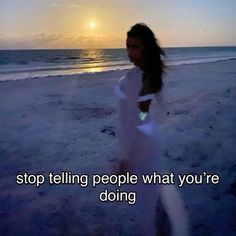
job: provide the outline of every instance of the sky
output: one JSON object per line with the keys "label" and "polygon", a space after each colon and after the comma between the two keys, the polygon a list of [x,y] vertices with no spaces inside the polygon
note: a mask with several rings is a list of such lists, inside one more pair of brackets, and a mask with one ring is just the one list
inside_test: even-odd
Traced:
{"label": "sky", "polygon": [[235,28],[236,16],[236,0],[0,0],[0,49],[26,49],[93,48],[125,48],[126,33],[134,23],[142,22],[146,23],[153,31],[162,47],[214,46],[236,46],[236,32]]}

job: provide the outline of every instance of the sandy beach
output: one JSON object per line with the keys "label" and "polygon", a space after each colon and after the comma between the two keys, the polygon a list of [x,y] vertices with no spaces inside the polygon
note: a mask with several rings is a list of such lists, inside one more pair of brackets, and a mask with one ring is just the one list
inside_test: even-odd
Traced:
{"label": "sandy beach", "polygon": [[[118,79],[125,74],[125,70],[115,71],[64,76],[59,76],[0,82],[0,170],[1,181],[0,186],[0,231],[2,235],[135,235],[135,225],[129,217],[129,210],[130,206],[126,203],[105,203],[98,201],[99,193],[104,190],[106,186],[91,187],[91,185],[85,188],[77,185],[52,185],[45,183],[38,187],[28,184],[16,184],[16,176],[23,173],[48,175],[49,172],[60,173],[64,170],[79,174],[110,174],[119,156],[117,149],[117,125],[118,121],[117,100],[113,90]],[[189,217],[189,226],[191,235],[234,236],[236,231],[235,215],[236,209],[236,161],[235,157],[236,149],[236,59],[211,63],[174,66],[168,67],[165,77],[164,106],[159,111],[156,119],[162,134],[166,134],[163,138],[162,155],[166,157],[170,170],[176,174],[200,174],[205,172],[219,176],[219,184],[185,185],[178,189],[184,201]]]}

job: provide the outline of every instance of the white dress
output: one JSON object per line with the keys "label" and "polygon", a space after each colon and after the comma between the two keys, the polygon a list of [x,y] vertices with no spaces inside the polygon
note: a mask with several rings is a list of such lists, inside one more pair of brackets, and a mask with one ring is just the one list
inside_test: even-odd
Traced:
{"label": "white dress", "polygon": [[119,80],[114,91],[119,100],[119,125],[118,129],[119,151],[119,159],[124,160],[127,165],[127,171],[138,176],[139,180],[138,184],[125,186],[125,191],[135,191],[137,197],[136,204],[131,206],[133,214],[133,216],[139,230],[140,235],[147,236],[156,235],[157,230],[158,214],[157,209],[160,202],[164,206],[171,224],[171,235],[179,235],[183,236],[187,235],[187,219],[183,205],[174,185],[144,185],[141,179],[141,175],[152,174],[154,171],[160,174],[167,173],[167,166],[163,157],[162,158],[160,147],[161,147],[160,132],[158,131],[158,127],[155,121],[155,108],[153,106],[161,106],[162,92],[149,95],[154,98],[150,107],[150,111],[145,119],[141,119],[138,104],[139,100],[145,100],[145,97],[139,97],[138,95],[142,85],[142,72],[137,66],[128,71],[126,75]]}

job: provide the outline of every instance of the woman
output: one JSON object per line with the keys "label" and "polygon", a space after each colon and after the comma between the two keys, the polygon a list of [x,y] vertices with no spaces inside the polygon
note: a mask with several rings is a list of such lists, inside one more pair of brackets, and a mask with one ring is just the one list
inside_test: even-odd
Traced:
{"label": "woman", "polygon": [[135,191],[137,195],[137,200],[135,205],[131,206],[133,217],[138,229],[139,235],[147,236],[158,235],[180,235],[182,236],[187,235],[187,228],[185,212],[180,199],[173,185],[162,185],[144,184],[142,181],[142,175],[151,175],[154,171],[160,174],[167,172],[165,161],[162,157],[160,149],[161,143],[160,133],[157,129],[154,117],[154,108],[150,105],[161,105],[161,97],[163,86],[163,82],[162,77],[164,69],[162,58],[165,54],[158,44],[154,34],[149,27],[142,23],[133,26],[127,33],[127,38],[126,42],[128,57],[135,67],[129,70],[125,76],[121,78],[115,88],[115,92],[119,99],[119,127],[118,131],[119,143],[119,149],[118,174],[122,174],[129,172],[138,176],[139,181],[137,185],[126,186],[126,191]]}

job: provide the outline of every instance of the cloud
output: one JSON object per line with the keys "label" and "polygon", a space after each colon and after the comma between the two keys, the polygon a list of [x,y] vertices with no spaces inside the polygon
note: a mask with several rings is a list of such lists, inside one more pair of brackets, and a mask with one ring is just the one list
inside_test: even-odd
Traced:
{"label": "cloud", "polygon": [[27,35],[23,37],[7,37],[1,36],[0,39],[0,49],[25,49],[36,48],[51,47],[49,46],[54,44],[53,43],[57,41],[58,37],[60,37],[60,35],[53,34],[47,35],[43,33],[39,34],[33,35]]}
{"label": "cloud", "polygon": [[85,2],[84,4],[83,1],[79,3],[78,3],[74,1],[70,2],[68,1],[56,1],[58,2],[49,3],[49,6],[53,8],[61,8],[68,9],[81,8],[85,6]]}
{"label": "cloud", "polygon": [[69,9],[73,8],[71,9],[76,8],[80,8],[85,6],[81,4],[80,5],[78,4],[68,4],[67,6]]}
{"label": "cloud", "polygon": [[44,49],[56,48],[60,49],[61,48],[106,48],[119,47],[123,47],[123,39],[111,34],[102,34],[94,36],[90,35],[67,34],[51,34],[39,33],[41,34],[30,35],[30,34],[23,37],[8,37],[0,36],[0,49],[37,49],[46,48]]}
{"label": "cloud", "polygon": [[50,3],[49,6],[52,7],[57,8],[62,7],[62,5],[57,3]]}

